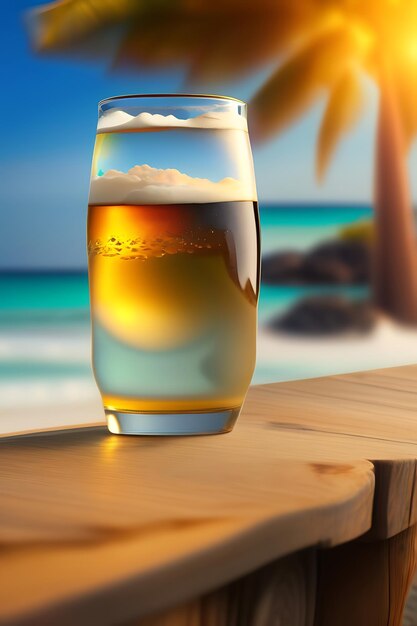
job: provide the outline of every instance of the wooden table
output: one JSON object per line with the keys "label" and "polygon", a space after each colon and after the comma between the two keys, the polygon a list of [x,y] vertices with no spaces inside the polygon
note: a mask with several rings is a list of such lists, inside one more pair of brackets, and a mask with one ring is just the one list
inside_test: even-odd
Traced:
{"label": "wooden table", "polygon": [[417,519],[416,469],[417,449],[417,366],[334,377],[252,387],[236,429],[228,435],[181,438],[140,438],[111,436],[102,426],[5,438],[0,441],[0,624],[89,626],[113,624],[160,626],[399,626],[405,597],[414,568],[414,538]]}

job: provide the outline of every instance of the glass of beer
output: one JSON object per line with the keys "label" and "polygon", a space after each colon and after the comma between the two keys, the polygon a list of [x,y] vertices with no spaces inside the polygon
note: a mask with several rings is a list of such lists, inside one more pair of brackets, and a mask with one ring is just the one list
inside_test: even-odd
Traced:
{"label": "glass of beer", "polygon": [[102,397],[109,430],[115,434],[164,435],[221,433],[231,430],[239,414],[254,370],[256,350],[257,307],[259,284],[259,224],[253,164],[247,127],[245,102],[220,96],[182,95],[133,95],[106,99],[99,103],[99,116],[92,168],[88,216],[88,249],[94,374]]}

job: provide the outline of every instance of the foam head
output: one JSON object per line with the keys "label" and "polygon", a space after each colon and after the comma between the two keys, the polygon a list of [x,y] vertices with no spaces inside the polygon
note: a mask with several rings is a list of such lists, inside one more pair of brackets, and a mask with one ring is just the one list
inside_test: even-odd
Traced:
{"label": "foam head", "polygon": [[240,130],[247,131],[247,122],[245,117],[234,112],[228,111],[214,111],[185,119],[178,118],[173,115],[152,114],[147,112],[142,112],[135,116],[121,110],[112,109],[103,113],[98,120],[97,133],[122,132],[134,129],[159,128],[186,128],[220,130]]}
{"label": "foam head", "polygon": [[[145,164],[137,164],[123,172],[124,161],[119,162],[119,169],[113,168],[104,171],[95,167],[92,175],[89,200],[90,204],[166,204],[203,203],[256,200],[256,191],[247,128],[246,118],[236,112],[224,111],[209,112],[187,119],[181,119],[172,115],[164,115],[142,112],[135,116],[121,110],[113,109],[102,114],[99,119],[97,132],[100,137],[97,141],[95,163],[99,161],[100,147],[107,137],[120,137],[120,141],[137,133],[138,141],[138,151],[134,150],[134,157],[145,150],[141,145],[141,137],[145,141],[144,131],[152,131],[158,135],[158,140],[151,144],[154,162],[159,162],[153,148],[157,146],[163,160],[167,161],[166,154],[167,142],[161,142],[159,132],[177,128],[182,134],[179,140],[182,152],[187,154],[186,148],[187,142],[196,131],[200,131],[201,149],[195,153],[195,142],[190,142],[190,164],[196,172],[195,164],[201,161],[201,171],[205,173],[207,165],[207,159],[205,155],[205,131],[211,134],[207,136],[211,145],[215,144],[220,158],[216,160],[216,172],[212,171],[213,180],[208,178],[191,176],[185,172],[174,168],[162,169]],[[233,176],[217,176],[223,173],[223,166],[217,165],[226,156],[231,161]],[[174,165],[178,154],[175,143],[172,158]],[[112,160],[106,159],[106,165],[112,164]],[[123,153],[121,145],[118,150],[119,155]],[[150,135],[146,132],[146,137],[152,141]]]}

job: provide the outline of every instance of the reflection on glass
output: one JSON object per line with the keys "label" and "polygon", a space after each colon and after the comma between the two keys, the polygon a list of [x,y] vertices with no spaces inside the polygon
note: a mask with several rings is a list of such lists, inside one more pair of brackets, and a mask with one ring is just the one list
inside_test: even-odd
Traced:
{"label": "reflection on glass", "polygon": [[108,427],[113,433],[169,434],[219,432],[231,429],[239,413],[254,369],[259,271],[259,233],[255,183],[246,120],[246,106],[241,102],[225,98],[193,96],[117,97],[101,103],[91,178],[88,221],[88,242],[94,369],[108,419]]}

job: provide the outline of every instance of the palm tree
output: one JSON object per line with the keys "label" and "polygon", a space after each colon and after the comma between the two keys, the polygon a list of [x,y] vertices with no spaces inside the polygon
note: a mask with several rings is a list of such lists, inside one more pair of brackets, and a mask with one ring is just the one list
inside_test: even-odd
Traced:
{"label": "palm tree", "polygon": [[417,324],[417,253],[405,155],[417,130],[417,81],[413,78],[417,71],[417,0],[256,0],[147,0],[61,0],[34,11],[29,22],[36,48],[40,52],[59,52],[109,59],[112,68],[181,64],[186,67],[190,81],[228,80],[235,79],[259,68],[273,66],[270,76],[251,100],[251,132],[254,139],[260,141],[267,139],[292,123],[320,98],[326,103],[317,139],[316,172],[318,179],[323,178],[339,141],[359,119],[364,103],[364,76],[370,77],[379,88],[379,106],[376,138],[374,207],[375,211],[373,279],[375,304],[401,322]]}

